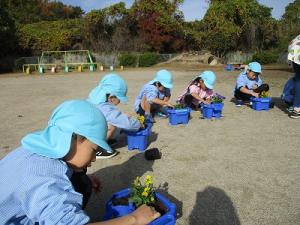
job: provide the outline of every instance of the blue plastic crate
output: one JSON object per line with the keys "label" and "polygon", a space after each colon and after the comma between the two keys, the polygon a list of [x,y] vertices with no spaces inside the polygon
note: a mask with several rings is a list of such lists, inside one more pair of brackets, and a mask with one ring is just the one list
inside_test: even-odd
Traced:
{"label": "blue plastic crate", "polygon": [[[106,220],[126,215],[130,213],[135,209],[132,205],[132,204],[128,206],[114,206],[111,201],[115,198],[119,198],[128,197],[130,194],[130,189],[128,188],[120,191],[114,194],[110,200],[106,203],[106,211],[103,219]],[[163,215],[150,223],[147,225],[175,225],[176,223],[176,205],[170,201],[162,195],[156,192],[155,197],[164,204],[168,211]]]}
{"label": "blue plastic crate", "polygon": [[222,116],[222,112],[224,105],[223,103],[213,103],[211,104],[213,108],[213,117],[218,118],[220,118]]}
{"label": "blue plastic crate", "polygon": [[253,109],[257,111],[265,110],[269,110],[270,106],[271,98],[251,98],[252,106]]}
{"label": "blue plastic crate", "polygon": [[146,124],[146,128],[142,130],[136,132],[128,131],[126,132],[127,134],[128,150],[139,149],[137,150],[143,151],[147,148],[148,144],[148,138],[151,133],[152,126],[152,122],[151,124]]}
{"label": "blue plastic crate", "polygon": [[208,119],[210,119],[214,117],[215,118],[220,118],[222,115],[222,110],[224,106],[224,104],[222,103],[214,103],[207,105],[203,105],[202,110],[203,118]]}
{"label": "blue plastic crate", "polygon": [[231,64],[227,64],[225,68],[226,71],[232,71],[233,69],[233,65]]}
{"label": "blue plastic crate", "polygon": [[186,108],[182,109],[168,109],[169,119],[169,124],[172,125],[183,124],[187,124],[189,120],[190,110],[190,108]]}
{"label": "blue plastic crate", "polygon": [[211,119],[213,116],[213,106],[211,105],[203,105],[202,111],[203,117],[203,118],[207,119]]}

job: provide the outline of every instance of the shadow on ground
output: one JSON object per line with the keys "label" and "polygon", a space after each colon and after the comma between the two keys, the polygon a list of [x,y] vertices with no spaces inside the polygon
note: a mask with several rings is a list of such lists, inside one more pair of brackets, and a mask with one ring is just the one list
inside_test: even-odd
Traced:
{"label": "shadow on ground", "polygon": [[237,213],[231,200],[224,191],[218,188],[212,187],[208,187],[203,191],[197,193],[197,197],[195,205],[189,217],[189,224],[192,225],[240,225],[240,221]]}
{"label": "shadow on ground", "polygon": [[286,114],[288,114],[288,112],[286,108],[287,108],[287,105],[284,103],[280,97],[272,97],[272,102],[273,102],[275,107],[276,107]]}

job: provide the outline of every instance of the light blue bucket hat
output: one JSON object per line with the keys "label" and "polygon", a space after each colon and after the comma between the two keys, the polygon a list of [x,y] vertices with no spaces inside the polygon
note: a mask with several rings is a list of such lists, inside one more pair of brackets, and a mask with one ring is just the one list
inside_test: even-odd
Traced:
{"label": "light blue bucket hat", "polygon": [[197,76],[200,77],[202,79],[205,85],[208,89],[213,89],[214,87],[215,82],[216,80],[216,76],[214,72],[210,71],[205,71],[199,75]]}
{"label": "light blue bucket hat", "polygon": [[101,79],[98,86],[91,91],[87,100],[90,102],[94,104],[98,104],[102,103],[106,101],[106,94],[110,94],[112,96],[116,96],[122,103],[126,103],[128,102],[128,98],[126,97],[127,93],[128,87],[125,81],[122,77],[117,74],[113,73],[109,74],[108,74]]}
{"label": "light blue bucket hat", "polygon": [[262,72],[261,65],[260,63],[256,62],[252,62],[248,64],[248,69],[249,69],[254,72],[257,73],[261,73]]}
{"label": "light blue bucket hat", "polygon": [[163,70],[158,71],[156,74],[155,78],[148,83],[154,84],[152,83],[156,82],[159,82],[166,88],[172,89],[173,87],[173,80],[171,72],[170,72],[167,70],[163,69]]}
{"label": "light blue bucket hat", "polygon": [[107,125],[106,120],[101,112],[92,104],[84,100],[70,100],[72,101],[67,101],[58,106],[53,112],[48,122],[48,126],[43,130],[26,135],[21,141],[23,147],[34,153],[51,158],[63,158],[70,151],[72,135],[75,133],[85,137],[90,141],[99,146],[108,152],[112,151],[106,141],[107,129]]}

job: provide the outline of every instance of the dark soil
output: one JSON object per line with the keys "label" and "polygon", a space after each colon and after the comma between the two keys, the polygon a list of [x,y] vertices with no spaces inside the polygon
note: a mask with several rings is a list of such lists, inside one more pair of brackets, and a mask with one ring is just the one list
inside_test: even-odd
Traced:
{"label": "dark soil", "polygon": [[[153,203],[146,204],[149,205],[147,206],[154,207],[154,209],[162,215],[163,215],[168,212],[168,210],[164,204],[159,200],[157,200]],[[123,197],[121,198],[116,198],[112,199],[112,203],[114,206],[119,205],[128,205],[129,203],[128,197]]]}
{"label": "dark soil", "polygon": [[112,199],[112,203],[114,206],[119,205],[128,205],[129,204],[128,197],[124,197],[122,198],[116,198]]}

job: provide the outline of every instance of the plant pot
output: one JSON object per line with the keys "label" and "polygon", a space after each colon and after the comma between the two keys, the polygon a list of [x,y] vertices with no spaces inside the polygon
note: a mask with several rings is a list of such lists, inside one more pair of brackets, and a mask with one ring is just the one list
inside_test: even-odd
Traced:
{"label": "plant pot", "polygon": [[139,149],[137,150],[143,151],[147,148],[148,144],[148,139],[151,133],[152,125],[152,123],[147,123],[145,126],[145,128],[139,131],[134,132],[132,131],[126,131],[127,135],[128,150]]}
{"label": "plant pot", "polygon": [[212,116],[216,118],[220,118],[222,115],[222,110],[224,106],[224,104],[222,103],[213,103],[211,104],[213,107],[213,114]]}
{"label": "plant pot", "polygon": [[222,110],[224,106],[224,104],[222,103],[210,103],[212,104],[204,105],[203,104],[202,115],[203,113],[203,118],[208,119],[210,119],[214,117],[215,118],[220,118],[222,115]]}
{"label": "plant pot", "polygon": [[252,109],[256,110],[254,111],[269,110],[270,106],[270,103],[272,99],[268,97],[266,98],[251,98],[252,105]]}
{"label": "plant pot", "polygon": [[169,115],[169,124],[172,125],[183,124],[187,124],[189,120],[190,110],[190,108],[185,108],[183,109],[168,109],[167,111]]}
{"label": "plant pot", "polygon": [[[129,206],[119,206],[113,205],[113,199],[118,198],[120,198],[129,197],[130,193],[130,189],[128,188],[129,189],[124,189],[114,194],[110,200],[106,203],[106,211],[104,216],[104,220],[108,220],[114,218],[126,215],[132,212],[132,206],[128,205]],[[167,210],[167,212],[163,215],[150,223],[147,225],[175,225],[176,221],[176,205],[170,201],[162,195],[156,192],[155,191],[155,195],[156,199],[160,201],[164,206]],[[122,211],[127,207],[128,213],[126,214],[122,214],[126,211]]]}
{"label": "plant pot", "polygon": [[202,114],[203,114],[203,118],[206,119],[211,119],[213,116],[213,107],[210,103],[210,105],[203,105]]}

